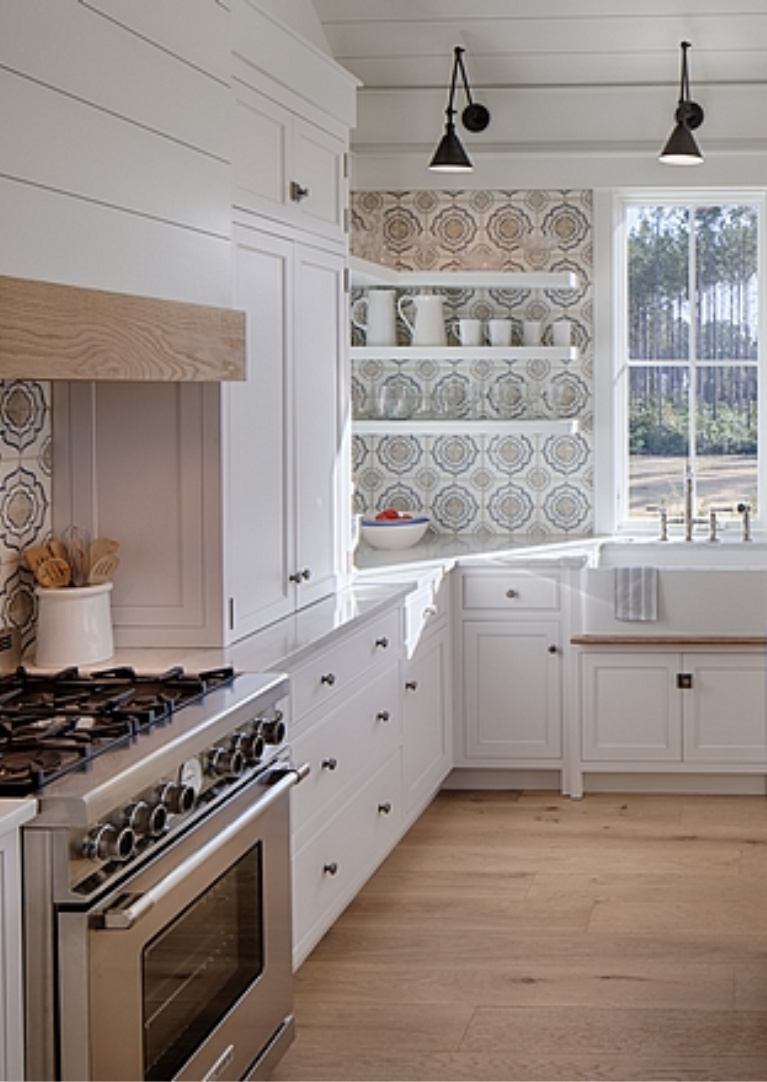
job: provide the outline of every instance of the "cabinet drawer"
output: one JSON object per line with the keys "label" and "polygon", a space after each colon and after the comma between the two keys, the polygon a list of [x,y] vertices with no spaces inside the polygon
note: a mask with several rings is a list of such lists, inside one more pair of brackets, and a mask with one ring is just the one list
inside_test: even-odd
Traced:
{"label": "cabinet drawer", "polygon": [[291,792],[291,809],[294,837],[299,845],[319,818],[325,818],[344,797],[394,751],[401,738],[401,723],[398,710],[399,686],[397,665],[392,665],[348,699],[342,700],[326,715],[292,743],[295,762],[309,762],[311,769],[309,776]]}
{"label": "cabinet drawer", "polygon": [[560,607],[560,579],[556,573],[545,574],[517,570],[489,575],[464,575],[462,583],[463,609],[501,609],[507,613],[537,611],[557,611]]}
{"label": "cabinet drawer", "polygon": [[329,703],[334,696],[348,690],[350,683],[365,672],[370,671],[371,678],[376,668],[386,666],[399,652],[399,631],[400,609],[394,609],[352,636],[344,638],[328,649],[315,657],[291,674],[291,683],[294,721],[298,722],[303,716],[321,704]]}
{"label": "cabinet drawer", "polygon": [[303,847],[295,849],[293,863],[293,904],[294,966],[299,964],[352,899],[397,841],[401,828],[401,761],[397,750],[370,779]]}

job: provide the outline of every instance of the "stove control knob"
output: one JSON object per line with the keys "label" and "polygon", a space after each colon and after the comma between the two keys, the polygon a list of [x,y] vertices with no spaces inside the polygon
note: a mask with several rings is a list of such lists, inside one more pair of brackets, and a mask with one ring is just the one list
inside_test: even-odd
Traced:
{"label": "stove control knob", "polygon": [[133,855],[136,839],[133,829],[128,826],[117,827],[111,824],[98,824],[91,831],[86,838],[83,849],[85,857],[95,862],[110,860],[126,861]]}
{"label": "stove control knob", "polygon": [[282,715],[279,712],[274,719],[266,719],[261,721],[260,726],[260,731],[265,743],[271,745],[278,745],[284,742],[286,734],[285,724],[282,719]]}
{"label": "stove control knob", "polygon": [[137,801],[125,808],[125,822],[139,838],[146,837],[152,838],[160,836],[165,830],[167,823],[167,808],[163,803],[151,804],[145,801]]}
{"label": "stove control knob", "polygon": [[181,783],[169,782],[161,787],[158,791],[158,807],[162,807],[168,812],[175,814],[184,814],[190,811],[194,806],[196,797],[195,790],[192,786]]}
{"label": "stove control knob", "polygon": [[242,752],[238,747],[231,748],[215,747],[209,752],[207,768],[209,773],[219,777],[228,776],[239,776],[245,768],[245,760]]}
{"label": "stove control knob", "polygon": [[238,734],[235,740],[235,745],[242,753],[247,763],[256,763],[261,759],[264,749],[264,739],[260,732],[253,730],[253,732]]}

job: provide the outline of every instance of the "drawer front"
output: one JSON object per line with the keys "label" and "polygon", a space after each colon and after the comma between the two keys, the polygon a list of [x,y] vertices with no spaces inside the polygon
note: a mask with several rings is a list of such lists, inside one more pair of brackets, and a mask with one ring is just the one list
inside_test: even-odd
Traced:
{"label": "drawer front", "polygon": [[402,816],[400,753],[396,751],[375,774],[303,847],[294,849],[293,870],[294,967],[301,962],[396,843],[401,832]]}
{"label": "drawer front", "polygon": [[330,702],[335,695],[347,692],[352,682],[363,673],[370,671],[371,679],[374,671],[387,665],[399,652],[399,632],[400,610],[395,608],[350,637],[346,637],[315,657],[291,674],[291,692],[294,722],[318,706]]}
{"label": "drawer front", "polygon": [[291,809],[294,837],[298,844],[316,827],[317,820],[324,818],[366,777],[395,750],[401,739],[401,720],[399,714],[399,683],[397,665],[392,665],[348,699],[339,703],[324,717],[292,742],[294,762],[310,763],[310,775],[291,792]]}
{"label": "drawer front", "polygon": [[520,570],[489,575],[464,575],[462,583],[463,608],[471,610],[482,609],[499,609],[509,614],[560,610],[560,579],[557,573],[545,574]]}

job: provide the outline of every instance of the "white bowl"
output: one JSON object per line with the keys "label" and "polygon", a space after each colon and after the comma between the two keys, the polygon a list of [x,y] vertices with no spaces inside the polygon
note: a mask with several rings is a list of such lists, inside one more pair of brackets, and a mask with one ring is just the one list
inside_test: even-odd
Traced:
{"label": "white bowl", "polygon": [[430,519],[426,516],[415,516],[411,519],[368,520],[363,518],[360,528],[361,536],[365,542],[375,548],[392,550],[409,548],[421,540],[428,528]]}

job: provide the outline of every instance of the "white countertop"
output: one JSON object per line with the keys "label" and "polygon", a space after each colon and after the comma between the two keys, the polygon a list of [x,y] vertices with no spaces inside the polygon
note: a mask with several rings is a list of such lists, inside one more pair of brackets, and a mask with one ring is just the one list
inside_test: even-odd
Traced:
{"label": "white countertop", "polygon": [[423,539],[411,548],[402,550],[377,550],[361,541],[355,552],[355,568],[361,573],[389,568],[404,572],[412,570],[414,574],[428,565],[442,565],[446,569],[458,562],[486,560],[518,559],[523,556],[566,556],[590,549],[601,539],[593,537],[573,537],[566,535],[549,535],[538,538],[519,538],[509,535],[476,536],[468,534],[443,534],[427,533]]}
{"label": "white countertop", "polygon": [[0,801],[0,837],[10,833],[15,830],[34,816],[37,810],[37,802],[35,798],[15,799],[3,797]]}
{"label": "white countertop", "polygon": [[231,664],[237,672],[278,672],[297,665],[312,652],[322,647],[323,641],[338,632],[351,622],[373,618],[385,608],[403,599],[409,591],[407,583],[361,583],[348,588],[227,647],[194,648],[176,647],[150,648],[118,648],[112,658],[96,665],[82,667],[83,671],[103,669],[119,665],[131,665],[138,671],[160,672],[179,664],[189,671],[199,671]]}

